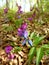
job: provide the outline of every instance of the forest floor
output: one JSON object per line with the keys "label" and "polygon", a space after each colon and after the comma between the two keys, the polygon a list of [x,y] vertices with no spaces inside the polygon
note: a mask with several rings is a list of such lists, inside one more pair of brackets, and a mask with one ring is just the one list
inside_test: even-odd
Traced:
{"label": "forest floor", "polygon": [[[19,43],[21,43],[21,39],[18,37],[17,33],[17,29],[10,31],[5,30],[4,27],[4,26],[8,26],[13,25],[13,23],[9,21],[10,22],[5,22],[4,17],[2,18],[0,18],[0,65],[27,65],[26,62],[27,62],[27,58],[29,50],[28,46],[27,45],[25,46],[21,46],[23,45]],[[45,22],[44,24],[34,23],[36,22],[32,22],[30,23],[29,21],[27,30],[29,30],[31,32],[35,31],[37,33],[41,35],[46,35],[46,37],[42,42],[41,44],[47,44],[49,40],[49,22]],[[4,48],[12,42],[10,41],[14,41],[14,42],[18,47],[19,45],[22,49],[22,51],[20,51],[16,54],[14,59],[10,60],[7,58],[7,54],[5,52]],[[45,55],[41,61],[41,64],[39,65],[49,65],[49,56],[47,56]],[[34,58],[31,64],[31,65],[35,65],[35,58]],[[16,44],[16,43],[17,43],[18,44]]]}

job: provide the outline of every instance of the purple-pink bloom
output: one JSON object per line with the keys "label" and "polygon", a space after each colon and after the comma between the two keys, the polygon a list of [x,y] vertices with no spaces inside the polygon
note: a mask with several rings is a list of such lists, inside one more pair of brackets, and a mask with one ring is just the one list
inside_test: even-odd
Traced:
{"label": "purple-pink bloom", "polygon": [[21,28],[18,28],[18,34],[19,36],[23,36],[23,33]]}
{"label": "purple-pink bloom", "polygon": [[5,8],[4,11],[4,13],[8,13],[8,8]]}
{"label": "purple-pink bloom", "polygon": [[24,12],[20,10],[19,13],[23,14],[22,13]]}
{"label": "purple-pink bloom", "polygon": [[16,13],[22,14],[24,12],[22,11],[21,10],[21,6],[18,6],[18,12]]}
{"label": "purple-pink bloom", "polygon": [[20,17],[22,16],[18,16],[18,19],[22,18]]}
{"label": "purple-pink bloom", "polygon": [[23,30],[26,30],[27,27],[27,23],[23,23],[21,27]]}
{"label": "purple-pink bloom", "polygon": [[18,28],[18,32],[21,32],[22,31],[21,28]]}
{"label": "purple-pink bloom", "polygon": [[18,10],[21,10],[21,6],[18,6]]}
{"label": "purple-pink bloom", "polygon": [[27,27],[27,23],[23,23],[19,29],[18,27],[18,35],[20,36],[24,36],[24,33]]}
{"label": "purple-pink bloom", "polygon": [[9,59],[13,59],[15,55],[13,54],[9,54],[8,57]]}
{"label": "purple-pink bloom", "polygon": [[8,55],[12,49],[12,46],[7,46],[5,47],[5,51]]}
{"label": "purple-pink bloom", "polygon": [[24,12],[20,10],[19,9],[18,13],[21,14]]}
{"label": "purple-pink bloom", "polygon": [[32,21],[32,18],[28,18],[29,21]]}

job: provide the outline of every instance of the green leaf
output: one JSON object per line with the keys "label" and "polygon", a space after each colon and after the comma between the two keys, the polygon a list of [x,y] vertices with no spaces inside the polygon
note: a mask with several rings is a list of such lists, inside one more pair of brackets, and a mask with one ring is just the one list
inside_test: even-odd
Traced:
{"label": "green leaf", "polygon": [[28,36],[30,36],[30,32],[28,30]]}
{"label": "green leaf", "polygon": [[17,28],[18,27],[19,27],[23,21],[22,17],[21,19],[15,20],[14,22]]}
{"label": "green leaf", "polygon": [[28,65],[30,65],[35,53],[36,48],[34,47],[32,47],[29,52],[28,57]]}
{"label": "green leaf", "polygon": [[30,36],[30,39],[35,39],[37,37],[35,33],[33,31]]}
{"label": "green leaf", "polygon": [[16,44],[13,42],[11,42],[10,45],[16,47]]}
{"label": "green leaf", "polygon": [[10,25],[11,26],[3,26],[3,30],[7,31],[8,32],[9,32],[14,30],[14,26]]}
{"label": "green leaf", "polygon": [[46,44],[41,46],[45,49],[49,49],[49,44]]}
{"label": "green leaf", "polygon": [[7,29],[7,31],[13,31],[13,27],[11,26],[10,25]]}
{"label": "green leaf", "polygon": [[47,50],[45,51],[46,55],[49,55],[49,50]]}
{"label": "green leaf", "polygon": [[15,47],[13,51],[16,53],[19,51],[23,50],[22,49],[21,47]]}
{"label": "green leaf", "polygon": [[35,46],[39,44],[45,37],[46,36],[41,36],[43,37],[36,37],[33,41],[33,43]]}
{"label": "green leaf", "polygon": [[47,56],[49,53],[49,44],[46,44],[41,47],[44,49],[44,50]]}
{"label": "green leaf", "polygon": [[40,65],[39,64],[44,54],[42,46],[41,48],[38,48],[37,51],[36,63],[36,65]]}

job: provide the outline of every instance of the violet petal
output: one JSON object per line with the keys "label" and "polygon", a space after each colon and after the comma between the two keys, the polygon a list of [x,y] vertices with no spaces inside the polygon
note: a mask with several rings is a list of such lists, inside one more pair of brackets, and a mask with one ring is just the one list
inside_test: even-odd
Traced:
{"label": "violet petal", "polygon": [[4,13],[7,13],[8,11],[8,9],[6,7],[4,10]]}
{"label": "violet petal", "polygon": [[28,18],[29,21],[33,20],[31,19],[33,18]]}
{"label": "violet petal", "polygon": [[5,51],[7,54],[10,53],[11,49],[12,51],[12,46],[6,46],[5,49]]}
{"label": "violet petal", "polygon": [[28,39],[27,38],[28,36],[28,32],[26,30],[24,33],[24,38]]}
{"label": "violet petal", "polygon": [[9,59],[13,59],[15,55],[13,54],[9,54],[8,57]]}
{"label": "violet petal", "polygon": [[26,30],[27,27],[27,23],[23,23],[21,27],[23,30]]}
{"label": "violet petal", "polygon": [[27,44],[26,43],[26,39],[25,39],[22,44],[23,45]]}

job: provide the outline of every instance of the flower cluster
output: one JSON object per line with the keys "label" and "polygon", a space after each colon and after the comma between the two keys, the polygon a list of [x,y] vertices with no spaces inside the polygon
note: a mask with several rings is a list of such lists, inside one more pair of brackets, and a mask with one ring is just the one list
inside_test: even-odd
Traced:
{"label": "flower cluster", "polygon": [[15,55],[11,53],[12,54],[8,54],[8,58],[11,59],[13,59]]}
{"label": "flower cluster", "polygon": [[21,44],[24,45],[26,44],[27,41],[29,45],[32,46],[32,41],[28,39],[24,39],[23,43]]}
{"label": "flower cluster", "polygon": [[5,49],[6,54],[8,54],[8,58],[11,59],[15,58],[14,57],[14,54],[12,54],[10,53],[13,48],[11,47],[13,46],[6,46]]}
{"label": "flower cluster", "polygon": [[18,6],[18,13],[21,14],[24,12],[22,11],[21,10],[21,6]]}
{"label": "flower cluster", "polygon": [[19,29],[18,27],[18,35],[25,38],[24,39],[24,40],[22,44],[23,45],[27,44],[25,43],[28,42],[28,44],[32,46],[32,41],[28,39],[28,31],[26,30],[27,28],[27,23],[23,23]]}
{"label": "flower cluster", "polygon": [[21,36],[25,36],[23,35],[27,32],[25,32],[27,27],[27,23],[23,23],[21,27],[19,28],[18,29],[18,35]]}
{"label": "flower cluster", "polygon": [[20,17],[22,16],[18,16],[18,19],[22,18]]}
{"label": "flower cluster", "polygon": [[8,55],[12,49],[12,47],[11,46],[7,46],[5,47],[5,51]]}
{"label": "flower cluster", "polygon": [[32,21],[32,18],[30,17],[27,19],[30,21]]}
{"label": "flower cluster", "polygon": [[4,11],[4,13],[8,13],[8,8],[5,8]]}

